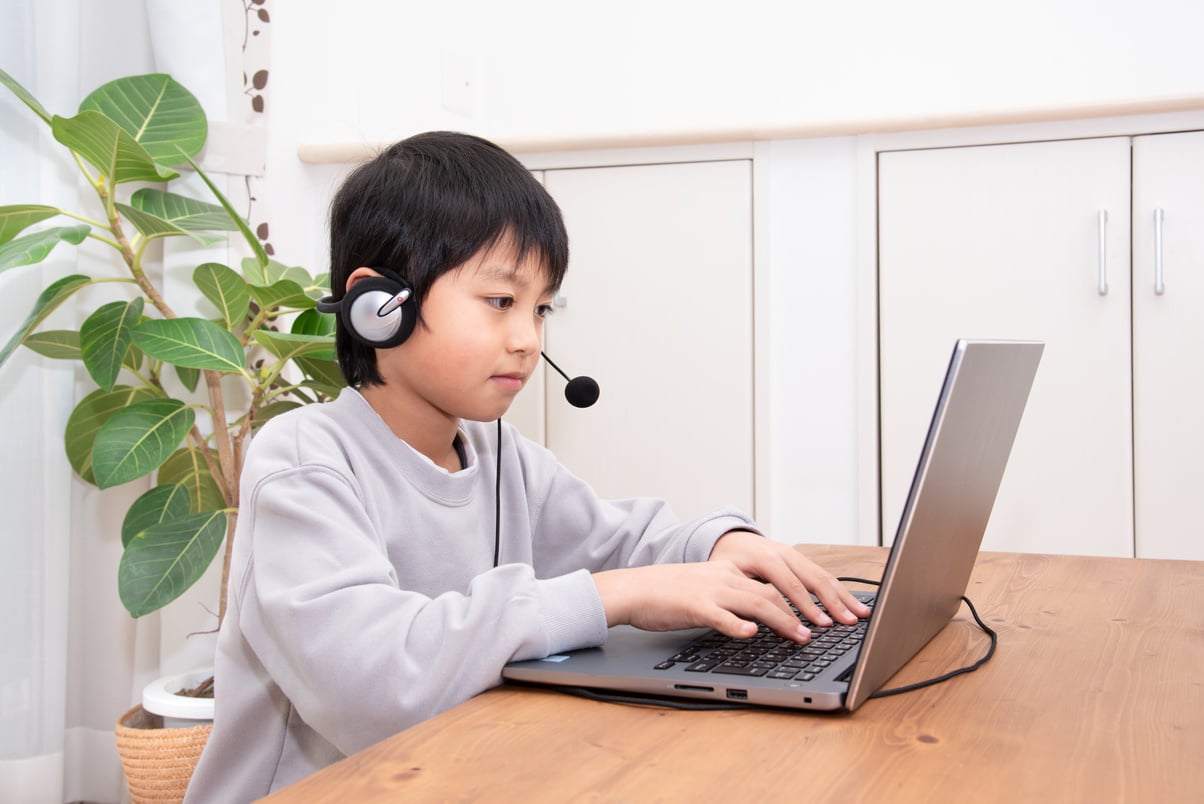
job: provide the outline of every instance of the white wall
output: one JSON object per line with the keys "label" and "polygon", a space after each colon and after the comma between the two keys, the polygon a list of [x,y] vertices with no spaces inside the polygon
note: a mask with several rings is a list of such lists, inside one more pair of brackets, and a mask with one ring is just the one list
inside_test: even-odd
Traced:
{"label": "white wall", "polygon": [[855,137],[776,141],[768,149],[768,164],[758,172],[767,176],[767,237],[759,258],[767,257],[769,287],[769,330],[770,488],[768,518],[776,538],[788,542],[852,543],[858,540],[857,307],[857,153]]}
{"label": "white wall", "polygon": [[386,0],[293,0],[272,5],[278,55],[305,88],[306,104],[294,111],[298,137],[304,141],[383,141],[433,127],[467,128],[505,143],[673,132],[706,132],[712,137],[805,128],[809,131],[877,130],[1054,109],[1067,110],[1204,95],[1204,75],[1197,33],[1204,28],[1204,5],[1194,0],[1024,0],[989,4],[947,0],[833,2],[814,0],[765,0],[737,5],[717,0],[617,0],[604,4],[567,3],[562,0],[463,0],[449,4]]}

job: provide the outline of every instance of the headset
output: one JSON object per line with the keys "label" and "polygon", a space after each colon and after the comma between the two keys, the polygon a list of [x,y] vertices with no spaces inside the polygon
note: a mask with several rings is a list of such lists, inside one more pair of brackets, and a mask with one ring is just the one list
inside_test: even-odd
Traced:
{"label": "headset", "polygon": [[326,296],[317,301],[316,308],[319,312],[337,315],[348,331],[358,341],[374,348],[390,348],[401,344],[411,335],[417,320],[417,300],[409,283],[398,274],[387,268],[374,268],[381,276],[365,277],[352,285],[341,300],[335,300],[333,296]]}

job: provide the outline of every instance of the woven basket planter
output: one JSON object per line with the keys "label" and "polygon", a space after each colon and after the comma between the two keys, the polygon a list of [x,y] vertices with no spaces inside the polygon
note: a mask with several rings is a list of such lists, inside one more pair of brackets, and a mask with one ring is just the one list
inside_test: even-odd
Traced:
{"label": "woven basket planter", "polygon": [[116,743],[130,791],[132,804],[165,804],[182,801],[190,779],[212,728],[211,724],[174,728],[163,728],[163,717],[146,712],[140,703],[122,715],[115,727]]}

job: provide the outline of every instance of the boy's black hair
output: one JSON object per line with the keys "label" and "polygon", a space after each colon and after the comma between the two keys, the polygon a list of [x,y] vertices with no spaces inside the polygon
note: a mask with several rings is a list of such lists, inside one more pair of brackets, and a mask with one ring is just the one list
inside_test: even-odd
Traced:
{"label": "boy's black hair", "polygon": [[[520,260],[533,253],[539,256],[550,286],[558,289],[568,265],[568,239],[560,210],[545,189],[518,160],[493,143],[472,135],[440,131],[416,135],[394,144],[349,174],[333,198],[330,213],[331,290],[336,300],[344,296],[349,275],[359,267],[387,268],[403,276],[412,286],[420,307],[435,280],[506,237],[512,241]],[[383,384],[373,348],[354,339],[339,320],[336,332],[337,357],[344,377],[350,386]]]}

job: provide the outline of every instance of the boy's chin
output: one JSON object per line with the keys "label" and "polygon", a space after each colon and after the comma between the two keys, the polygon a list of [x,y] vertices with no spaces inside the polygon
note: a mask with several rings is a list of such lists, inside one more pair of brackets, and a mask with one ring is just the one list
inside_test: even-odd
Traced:
{"label": "boy's chin", "polygon": [[493,422],[503,417],[510,408],[510,403],[496,408],[488,408],[478,409],[460,414],[459,418],[463,420],[481,422]]}

